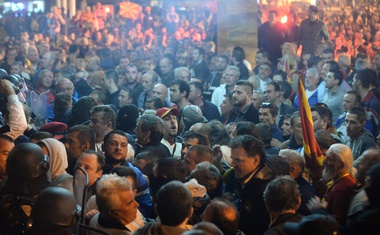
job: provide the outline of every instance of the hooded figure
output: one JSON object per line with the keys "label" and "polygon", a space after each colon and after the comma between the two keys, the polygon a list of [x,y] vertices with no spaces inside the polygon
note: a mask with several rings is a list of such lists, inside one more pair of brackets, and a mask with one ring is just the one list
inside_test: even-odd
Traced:
{"label": "hooded figure", "polygon": [[121,130],[128,133],[135,137],[136,137],[134,131],[134,130],[136,126],[137,120],[139,117],[139,112],[138,108],[134,105],[133,104],[129,104],[120,108],[117,118],[116,123],[116,129]]}
{"label": "hooded figure", "polygon": [[52,182],[50,186],[53,186],[65,188],[72,192],[73,192],[73,176],[72,176],[66,172],[68,165],[66,149],[63,143],[53,138],[46,138],[37,143],[39,144],[45,153],[45,154],[49,156],[50,160],[50,170]]}

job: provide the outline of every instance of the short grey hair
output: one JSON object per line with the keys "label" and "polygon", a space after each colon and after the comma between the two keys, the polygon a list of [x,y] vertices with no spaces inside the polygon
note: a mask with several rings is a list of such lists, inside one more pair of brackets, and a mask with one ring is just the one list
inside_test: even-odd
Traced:
{"label": "short grey hair", "polygon": [[314,74],[313,75],[318,78],[319,74],[319,73],[318,69],[314,68],[310,68],[306,71],[306,75],[308,73]]}
{"label": "short grey hair", "polygon": [[226,67],[225,71],[226,71],[230,70],[235,71],[236,76],[239,77],[240,77],[240,71],[238,67],[233,65],[230,65]]}
{"label": "short grey hair", "polygon": [[353,162],[354,160],[353,155],[351,149],[347,146],[343,144],[335,144],[331,145],[326,154],[329,155],[331,154],[334,158],[335,159],[342,162],[347,171],[353,174],[354,172],[355,174],[355,169],[352,168]]}
{"label": "short grey hair", "polygon": [[119,197],[120,193],[121,192],[133,190],[131,184],[127,178],[118,176],[115,174],[110,174],[108,175],[103,175],[97,184],[96,191],[96,202],[98,206],[100,213],[106,213],[110,211],[119,209],[121,204],[126,202],[122,202]]}
{"label": "short grey hair", "polygon": [[181,71],[185,71],[189,73],[189,77],[190,75],[190,70],[186,67],[177,67],[179,68],[175,68],[174,71],[175,79],[178,79],[178,73]]}
{"label": "short grey hair", "polygon": [[281,151],[280,149],[279,155],[288,161],[289,165],[292,166],[296,165],[299,166],[304,172],[305,164],[305,160],[304,158],[298,151],[290,149],[282,149]]}

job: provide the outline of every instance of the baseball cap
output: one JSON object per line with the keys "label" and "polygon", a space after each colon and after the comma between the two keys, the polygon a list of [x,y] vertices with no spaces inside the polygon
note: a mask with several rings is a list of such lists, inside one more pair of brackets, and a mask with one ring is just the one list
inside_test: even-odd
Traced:
{"label": "baseball cap", "polygon": [[185,122],[194,123],[200,122],[204,123],[208,121],[207,120],[203,115],[202,111],[201,110],[198,106],[194,105],[188,105],[183,108],[183,114],[184,120]]}
{"label": "baseball cap", "polygon": [[175,107],[170,108],[164,107],[165,108],[161,108],[157,110],[155,115],[161,118],[162,118],[170,114],[172,114],[176,116],[179,114],[179,110]]}
{"label": "baseball cap", "polygon": [[65,137],[65,132],[66,132],[68,128],[67,124],[60,122],[53,122],[43,125],[39,130],[39,131],[43,131],[48,132],[54,135],[54,138],[59,140]]}
{"label": "baseball cap", "polygon": [[318,13],[319,11],[319,10],[316,6],[312,5],[310,5],[309,10],[310,11],[315,12],[313,13]]}
{"label": "baseball cap", "polygon": [[299,223],[291,222],[287,222],[282,226],[285,232],[290,235],[334,235],[338,234],[338,227],[337,223],[334,218],[330,215],[318,214],[311,214],[313,215],[305,216]]}

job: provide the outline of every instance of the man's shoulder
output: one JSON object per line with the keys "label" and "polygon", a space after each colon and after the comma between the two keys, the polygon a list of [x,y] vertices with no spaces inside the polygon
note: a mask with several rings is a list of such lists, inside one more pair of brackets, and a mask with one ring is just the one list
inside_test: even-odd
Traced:
{"label": "man's shoulder", "polygon": [[293,106],[283,103],[281,103],[281,105],[280,110],[284,110],[286,112],[294,112],[298,110]]}
{"label": "man's shoulder", "polygon": [[217,110],[217,106],[209,101],[204,99],[203,98],[204,105],[209,107],[210,108],[216,108]]}
{"label": "man's shoulder", "polygon": [[256,113],[258,113],[258,110],[253,104],[252,102],[248,107],[247,114]]}

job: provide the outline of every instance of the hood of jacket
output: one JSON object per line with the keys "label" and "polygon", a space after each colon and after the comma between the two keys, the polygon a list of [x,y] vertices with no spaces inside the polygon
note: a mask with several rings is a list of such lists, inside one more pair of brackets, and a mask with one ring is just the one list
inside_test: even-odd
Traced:
{"label": "hood of jacket", "polygon": [[68,163],[66,149],[63,143],[53,138],[48,138],[40,141],[47,149],[49,158],[49,162],[51,174],[51,178],[53,179],[61,175],[66,173],[66,170],[68,166]]}

